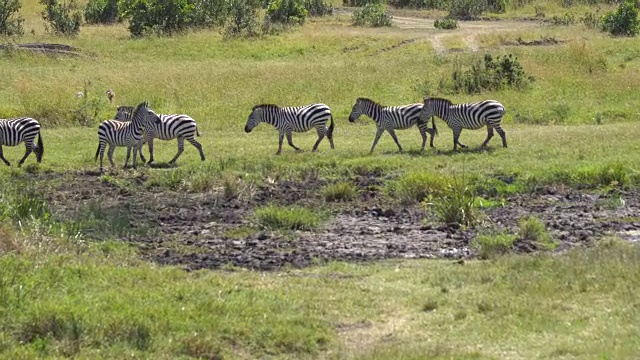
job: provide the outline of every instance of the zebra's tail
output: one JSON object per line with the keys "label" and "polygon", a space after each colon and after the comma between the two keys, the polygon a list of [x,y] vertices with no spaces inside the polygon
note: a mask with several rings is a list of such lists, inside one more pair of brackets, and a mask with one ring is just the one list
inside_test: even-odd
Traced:
{"label": "zebra's tail", "polygon": [[328,128],[328,132],[331,136],[332,138],[334,127],[334,120],[332,115],[330,115],[331,117],[331,122],[329,127]]}
{"label": "zebra's tail", "polygon": [[202,135],[201,134],[198,129],[196,125],[196,134],[198,137]]}
{"label": "zebra's tail", "polygon": [[38,143],[37,141],[38,152],[36,153],[36,157],[38,162],[41,162],[43,154],[44,154],[44,148],[41,133],[40,131],[38,134]]}
{"label": "zebra's tail", "polygon": [[434,116],[432,116],[432,121],[433,135],[431,136],[434,136],[438,134],[438,132],[435,122]]}

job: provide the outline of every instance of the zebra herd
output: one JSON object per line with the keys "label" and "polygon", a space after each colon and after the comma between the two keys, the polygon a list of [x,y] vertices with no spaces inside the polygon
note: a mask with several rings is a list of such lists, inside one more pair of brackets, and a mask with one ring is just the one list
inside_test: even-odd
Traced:
{"label": "zebra herd", "polygon": [[[357,98],[348,119],[354,123],[363,113],[375,121],[377,129],[371,151],[372,154],[383,132],[388,131],[401,153],[403,149],[394,131],[408,129],[416,125],[422,137],[421,152],[425,149],[427,134],[431,135],[430,146],[434,147],[433,143],[434,137],[437,133],[434,116],[441,117],[453,131],[453,150],[457,150],[457,146],[466,147],[459,140],[462,129],[477,129],[487,126],[487,136],[480,148],[485,147],[493,136],[494,130],[501,136],[503,147],[507,147],[506,134],[500,125],[506,107],[494,100],[487,100],[474,103],[453,104],[449,99],[424,97],[423,102],[399,106],[384,106],[368,98]],[[99,144],[94,159],[100,158],[100,170],[103,171],[103,160],[106,147],[110,164],[114,167],[113,156],[116,147],[127,147],[127,154],[124,166],[127,167],[133,149],[133,168],[137,167],[137,155],[143,163],[150,164],[154,162],[153,145],[154,139],[167,140],[177,139],[178,151],[169,164],[174,164],[184,150],[184,141],[191,143],[199,152],[202,162],[206,159],[202,147],[195,137],[200,135],[195,120],[188,115],[180,114],[167,115],[155,113],[146,101],[134,107],[130,106],[119,106],[114,120],[105,120],[98,127]],[[285,135],[290,146],[297,151],[302,151],[292,142],[292,132],[305,132],[315,128],[318,136],[312,151],[316,152],[320,142],[327,137],[333,150],[334,120],[330,109],[326,104],[316,103],[311,105],[292,107],[282,107],[272,104],[261,104],[253,107],[245,126],[245,132],[250,133],[259,123],[264,122],[273,125],[279,132],[279,146],[276,155],[281,153]],[[20,167],[31,153],[35,153],[37,162],[41,162],[44,149],[38,121],[28,117],[21,118],[0,119],[0,159],[10,166],[10,162],[5,159],[2,152],[2,145],[15,146],[24,141],[26,150],[18,165]],[[142,152],[142,146],[147,143],[150,155],[148,163]],[[428,127],[430,117],[432,127]]]}

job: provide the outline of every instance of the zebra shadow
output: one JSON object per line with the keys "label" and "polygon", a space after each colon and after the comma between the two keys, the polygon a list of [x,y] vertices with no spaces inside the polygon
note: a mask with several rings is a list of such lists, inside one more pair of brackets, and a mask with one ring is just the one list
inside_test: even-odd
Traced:
{"label": "zebra shadow", "polygon": [[164,169],[175,168],[178,166],[174,163],[164,162],[153,162],[155,163],[147,164],[145,165],[149,167],[149,168],[158,169]]}
{"label": "zebra shadow", "polygon": [[489,146],[482,148],[478,146],[474,147],[468,147],[460,149],[454,150],[451,147],[446,150],[442,150],[438,149],[434,150],[435,154],[445,156],[454,156],[458,154],[463,154],[467,153],[472,154],[488,153],[492,153],[496,151],[496,147],[489,147]]}

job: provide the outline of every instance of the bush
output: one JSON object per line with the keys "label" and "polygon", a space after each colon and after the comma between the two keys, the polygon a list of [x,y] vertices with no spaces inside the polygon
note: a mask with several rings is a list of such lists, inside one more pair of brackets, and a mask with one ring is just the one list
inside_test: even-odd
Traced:
{"label": "bush", "polygon": [[42,17],[48,24],[46,27],[47,31],[51,32],[57,35],[72,36],[76,36],[79,32],[82,19],[82,15],[77,10],[77,5],[75,0],[70,0],[68,2],[59,3],[58,0],[40,0],[40,4],[45,5],[45,11],[41,12]]}
{"label": "bush", "polygon": [[626,2],[621,3],[615,11],[608,12],[602,19],[602,30],[610,33],[615,36],[636,36],[640,31],[640,22],[638,19],[638,10],[634,2],[629,0],[624,1]]}
{"label": "bush", "polygon": [[464,93],[471,94],[476,94],[485,91],[493,91],[500,90],[504,88],[512,88],[518,90],[526,89],[533,80],[533,78],[526,75],[517,58],[510,55],[499,56],[494,60],[491,54],[486,54],[483,60],[478,59],[467,69],[461,69],[458,64],[454,65],[454,69],[449,80],[441,80],[439,86],[439,91],[454,94]]}
{"label": "bush", "polygon": [[358,189],[354,184],[347,182],[342,182],[338,183],[332,184],[327,185],[322,188],[321,192],[326,202],[344,201],[348,201],[352,200],[356,197],[358,193]]}
{"label": "bush", "polygon": [[129,31],[133,37],[137,37],[146,36],[151,34],[168,35],[185,30],[192,24],[192,17],[195,7],[189,0],[130,0],[123,3],[123,16],[129,19]]}
{"label": "bush", "polygon": [[366,26],[375,27],[392,26],[392,17],[385,8],[384,4],[368,4],[363,7],[354,11],[352,17],[352,21],[355,26]]}
{"label": "bush", "polygon": [[5,35],[9,36],[14,35],[23,35],[23,29],[22,24],[24,20],[20,16],[21,4],[19,0],[0,0],[0,35]]}
{"label": "bush", "polygon": [[225,27],[225,37],[229,38],[246,37],[255,37],[259,35],[258,29],[257,14],[259,3],[253,0],[233,0],[230,5],[229,14]]}
{"label": "bush", "polygon": [[230,9],[232,4],[230,2],[219,0],[194,0],[194,7],[192,16],[193,20],[193,25],[197,27],[211,28],[212,27],[223,26],[229,15]]}
{"label": "bush", "polygon": [[449,11],[449,17],[453,18],[462,19],[473,19],[477,17],[483,13],[488,7],[487,0],[451,0]]}
{"label": "bush", "polygon": [[333,7],[329,4],[322,0],[306,0],[304,5],[310,16],[315,16],[319,17],[320,16],[331,15],[333,12]]}
{"label": "bush", "polygon": [[118,0],[89,0],[84,11],[85,22],[89,24],[109,24],[116,23],[119,19]]}
{"label": "bush", "polygon": [[302,0],[272,0],[269,4],[266,13],[266,19],[270,22],[275,23],[279,23],[287,25],[300,25],[304,24],[308,12]]}
{"label": "bush", "polygon": [[453,19],[436,19],[434,22],[434,27],[438,29],[453,29],[458,28],[458,25],[457,20]]}
{"label": "bush", "polygon": [[343,0],[343,4],[344,6],[353,7],[362,7],[368,4],[384,4],[384,0]]}
{"label": "bush", "polygon": [[390,0],[388,4],[396,8],[426,9],[430,9],[445,10],[449,9],[450,0]]}
{"label": "bush", "polygon": [[316,228],[320,222],[319,216],[310,210],[302,208],[286,208],[274,205],[271,205],[255,210],[255,215],[260,225],[271,229],[292,230],[312,230]]}

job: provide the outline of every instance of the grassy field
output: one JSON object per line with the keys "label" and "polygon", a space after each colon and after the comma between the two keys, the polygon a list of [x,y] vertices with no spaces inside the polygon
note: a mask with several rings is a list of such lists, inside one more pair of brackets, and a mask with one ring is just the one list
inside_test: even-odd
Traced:
{"label": "grassy field", "polygon": [[[76,39],[60,39],[45,33],[36,0],[24,1],[25,36],[18,41],[65,43],[79,48],[83,57],[48,57],[15,52],[0,52],[0,117],[31,116],[41,121],[45,150],[43,163],[37,166],[31,157],[23,169],[0,167],[0,200],[0,358],[161,359],[189,358],[460,359],[628,359],[640,356],[637,285],[640,280],[640,248],[612,237],[601,238],[594,247],[526,255],[512,254],[462,262],[439,260],[391,260],[372,263],[331,262],[302,269],[288,268],[268,273],[232,267],[190,272],[141,260],[139,250],[112,235],[95,242],[36,198],[22,195],[27,187],[54,192],[53,176],[62,173],[67,179],[96,171],[97,122],[114,116],[117,104],[133,105],[145,100],[160,113],[186,112],[197,120],[207,161],[201,163],[197,151],[188,144],[176,168],[112,169],[99,179],[136,192],[156,187],[191,193],[223,192],[230,177],[244,183],[268,183],[317,177],[331,182],[348,180],[354,173],[379,173],[383,204],[404,204],[404,194],[464,176],[480,194],[497,198],[554,185],[602,193],[613,189],[636,191],[640,183],[637,97],[640,84],[640,43],[634,38],[613,38],[579,25],[565,27],[517,19],[534,16],[543,8],[547,17],[572,12],[578,17],[596,7],[563,7],[554,2],[534,3],[501,15],[502,21],[462,22],[460,30],[437,31],[429,18],[438,12],[396,11],[397,17],[411,17],[385,29],[355,28],[344,10],[329,18],[311,19],[302,27],[278,37],[225,41],[217,30],[199,31],[168,38],[130,39],[125,26],[84,26]],[[486,135],[486,131],[463,131],[461,141],[472,149],[453,154],[451,131],[439,120],[435,149],[418,152],[421,140],[417,129],[396,132],[406,152],[400,155],[389,134],[384,134],[373,155],[368,153],[375,134],[375,123],[365,117],[352,124],[346,119],[357,96],[369,97],[389,106],[419,102],[426,93],[462,102],[493,98],[507,106],[504,124],[510,148],[503,149],[496,135],[489,151],[475,151]],[[276,157],[277,133],[265,123],[248,135],[242,131],[253,104],[300,105],[320,101],[330,106],[336,120],[335,151],[324,141],[318,153],[310,153],[315,133],[294,134],[294,143],[307,151],[297,154],[285,144],[282,155]],[[486,54],[517,56],[527,74],[536,79],[527,90],[504,90],[474,95],[438,94],[438,85],[456,66],[468,64]],[[176,143],[155,141],[156,159],[161,165],[175,155]],[[15,164],[25,148],[3,148],[5,157]],[[518,46],[509,44],[553,38],[556,45]],[[334,216],[338,210],[317,199],[313,205]],[[112,105],[104,93],[109,87],[118,93]],[[514,177],[510,185],[495,180],[500,174]],[[118,167],[125,161],[122,147],[115,156]],[[87,97],[77,99],[76,92],[85,90]]]}

